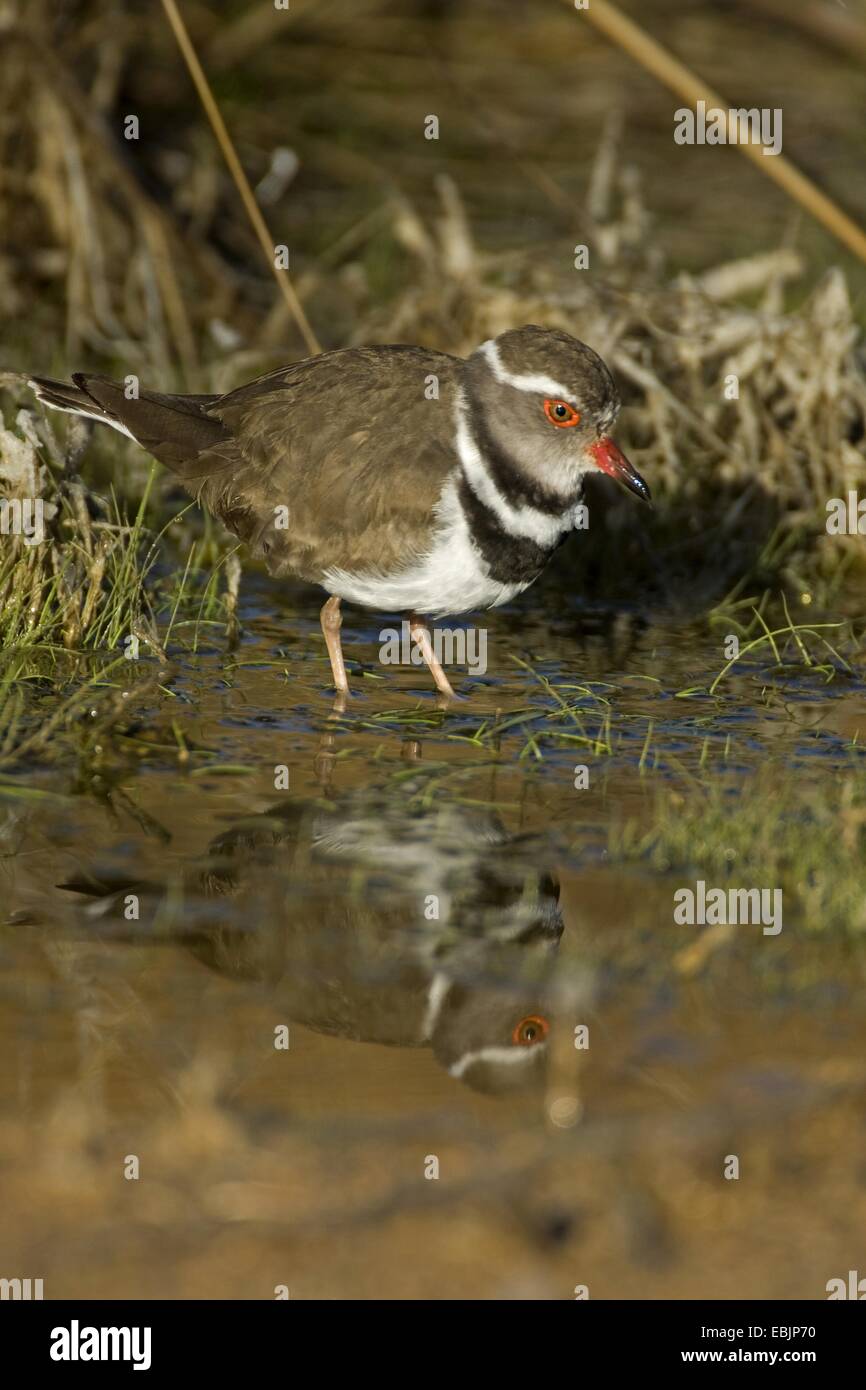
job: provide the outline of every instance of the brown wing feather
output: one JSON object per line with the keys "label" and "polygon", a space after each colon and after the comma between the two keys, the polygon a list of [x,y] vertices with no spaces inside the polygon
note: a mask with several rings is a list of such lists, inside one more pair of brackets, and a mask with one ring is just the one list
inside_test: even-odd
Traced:
{"label": "brown wing feather", "polygon": [[[208,408],[232,437],[229,447],[222,443],[198,456],[201,500],[239,533],[237,520],[274,573],[292,572],[314,583],[334,565],[351,571],[392,570],[410,560],[414,540],[426,537],[446,477],[457,462],[452,447],[455,396],[461,359],[412,347],[351,348],[311,359],[240,388]],[[287,508],[288,527],[276,525],[276,508]],[[433,376],[438,380],[438,399],[426,399]]]}
{"label": "brown wing feather", "polygon": [[[224,396],[184,396],[145,392],[130,400],[121,384],[91,374],[73,374],[74,387],[47,381],[38,383],[46,399],[68,409],[93,410],[109,421],[119,421],[145,449],[179,475],[186,489],[256,553],[264,556],[272,573],[293,573],[314,583],[332,566],[358,572],[395,569],[411,559],[413,549],[422,549],[446,478],[456,463],[453,447],[455,397],[463,362],[454,357],[408,345],[342,349],[272,372]],[[432,377],[437,380],[437,394],[430,400]]]}

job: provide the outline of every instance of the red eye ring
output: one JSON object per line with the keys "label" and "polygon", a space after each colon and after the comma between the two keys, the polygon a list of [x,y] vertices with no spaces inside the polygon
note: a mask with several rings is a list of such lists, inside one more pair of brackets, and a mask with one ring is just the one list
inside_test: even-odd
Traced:
{"label": "red eye ring", "polygon": [[549,1031],[549,1024],[547,1019],[539,1015],[530,1015],[521,1019],[516,1025],[512,1034],[512,1044],[520,1046],[531,1046],[539,1044],[547,1038]]}
{"label": "red eye ring", "polygon": [[549,422],[559,428],[576,426],[581,421],[581,414],[567,402],[559,399],[547,399],[544,403],[544,412]]}

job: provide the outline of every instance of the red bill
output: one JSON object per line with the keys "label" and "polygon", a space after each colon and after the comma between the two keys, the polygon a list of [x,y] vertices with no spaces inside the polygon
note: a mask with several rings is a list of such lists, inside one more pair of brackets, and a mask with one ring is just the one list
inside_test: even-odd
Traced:
{"label": "red bill", "polygon": [[619,482],[644,501],[651,504],[651,495],[649,486],[609,436],[589,446],[589,451],[599,469]]}

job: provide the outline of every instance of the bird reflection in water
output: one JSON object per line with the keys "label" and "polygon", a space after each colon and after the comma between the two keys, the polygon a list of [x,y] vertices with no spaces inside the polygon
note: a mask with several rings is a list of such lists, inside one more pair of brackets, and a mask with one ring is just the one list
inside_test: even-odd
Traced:
{"label": "bird reflection in water", "polygon": [[[213,840],[204,859],[190,865],[179,888],[140,883],[141,915],[131,938],[178,942],[213,970],[234,979],[260,982],[290,1020],[331,1036],[401,1047],[429,1047],[442,1068],[474,1089],[498,1094],[543,1083],[555,995],[554,968],[563,927],[557,878],[544,864],[538,838],[507,833],[497,813],[466,805],[431,787],[429,771],[418,766],[390,785],[338,793],[319,800],[284,799],[261,814],[243,818]],[[114,881],[90,908],[106,928],[123,916],[108,905],[134,886]],[[63,886],[95,893],[93,880]]]}

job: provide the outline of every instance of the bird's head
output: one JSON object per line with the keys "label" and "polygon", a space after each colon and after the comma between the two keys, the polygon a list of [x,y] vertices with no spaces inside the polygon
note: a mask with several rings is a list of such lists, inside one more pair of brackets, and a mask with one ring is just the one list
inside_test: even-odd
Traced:
{"label": "bird's head", "polygon": [[466,362],[464,395],[467,424],[478,447],[488,459],[506,458],[538,492],[561,498],[564,506],[580,492],[584,477],[591,473],[605,473],[648,503],[652,499],[648,485],[609,436],[621,404],[611,372],[593,349],[564,332],[528,325],[504,333],[482,344]]}

